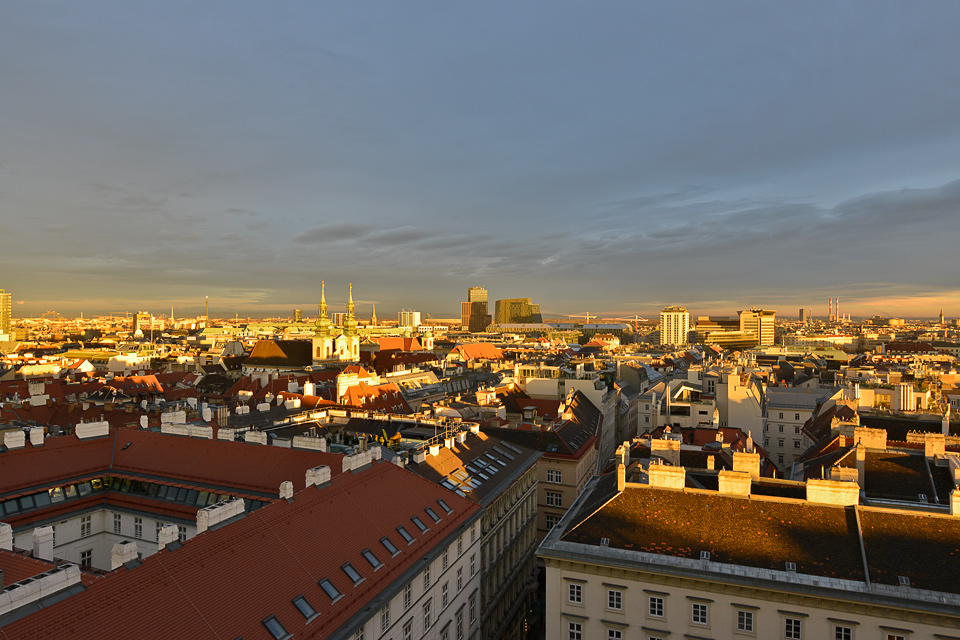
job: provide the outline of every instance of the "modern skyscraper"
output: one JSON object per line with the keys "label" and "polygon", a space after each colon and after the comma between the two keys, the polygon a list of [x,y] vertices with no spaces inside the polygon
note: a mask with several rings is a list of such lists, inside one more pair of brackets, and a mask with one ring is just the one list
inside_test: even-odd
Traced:
{"label": "modern skyscraper", "polygon": [[491,322],[491,318],[488,312],[488,293],[486,289],[482,287],[477,286],[468,288],[468,302],[461,302],[461,327],[472,332],[482,332]]}
{"label": "modern skyscraper", "polygon": [[752,308],[749,310],[743,311],[739,311],[740,323],[740,330],[746,332],[753,332],[757,337],[759,346],[767,346],[775,344],[775,311]]}
{"label": "modern skyscraper", "polygon": [[409,310],[410,311],[403,309],[398,314],[398,325],[401,327],[408,327],[415,329],[421,325],[421,312]]}
{"label": "modern skyscraper", "polygon": [[689,330],[689,313],[683,306],[671,306],[663,309],[660,314],[660,345],[682,345],[687,343]]}
{"label": "modern skyscraper", "polygon": [[542,316],[539,304],[533,304],[531,298],[518,298],[516,299],[505,299],[497,300],[495,304],[495,316],[494,320],[496,324],[533,323],[542,323]]}
{"label": "modern skyscraper", "polygon": [[12,316],[12,294],[6,293],[4,289],[0,289],[0,334],[11,334]]}
{"label": "modern skyscraper", "polygon": [[799,321],[803,323],[808,323],[807,310],[803,308],[799,308]]}

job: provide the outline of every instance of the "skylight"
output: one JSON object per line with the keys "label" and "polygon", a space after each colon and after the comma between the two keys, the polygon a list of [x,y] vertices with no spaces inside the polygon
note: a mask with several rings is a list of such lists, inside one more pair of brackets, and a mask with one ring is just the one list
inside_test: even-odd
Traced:
{"label": "skylight", "polygon": [[338,600],[342,595],[339,591],[328,578],[324,578],[318,583],[328,596],[334,601]]}
{"label": "skylight", "polygon": [[379,569],[383,564],[375,555],[370,549],[366,549],[361,553],[364,557],[371,565],[375,570]]}
{"label": "skylight", "polygon": [[392,542],[388,537],[384,537],[379,540],[392,556],[399,555],[400,551]]}
{"label": "skylight", "polygon": [[431,508],[427,507],[425,510],[429,516],[433,519],[435,523],[440,521],[441,519],[439,515]]}
{"label": "skylight", "polygon": [[411,519],[417,526],[422,532],[428,531],[428,528],[418,516],[413,516]]}
{"label": "skylight", "polygon": [[272,615],[261,621],[264,626],[275,640],[283,640],[292,637],[286,630],[275,616]]}
{"label": "skylight", "polygon": [[511,444],[509,443],[503,442],[504,446],[519,455],[522,454],[521,450],[520,450]]}
{"label": "skylight", "polygon": [[497,446],[494,446],[493,449],[496,452],[500,455],[510,460],[515,460],[515,457],[503,450]]}
{"label": "skylight", "polygon": [[353,582],[355,586],[364,580],[363,576],[349,563],[345,563],[341,568]]}
{"label": "skylight", "polygon": [[303,595],[298,595],[292,602],[301,614],[305,617],[308,622],[319,615],[309,602],[307,601]]}
{"label": "skylight", "polygon": [[437,500],[438,503],[447,514],[453,513],[453,509],[447,505],[444,500],[440,499]]}
{"label": "skylight", "polygon": [[401,526],[396,529],[400,534],[409,544],[413,544],[414,540],[413,536],[402,526]]}

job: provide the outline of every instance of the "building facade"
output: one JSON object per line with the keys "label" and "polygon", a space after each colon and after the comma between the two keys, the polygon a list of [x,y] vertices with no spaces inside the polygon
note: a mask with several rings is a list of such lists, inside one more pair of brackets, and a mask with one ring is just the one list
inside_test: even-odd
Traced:
{"label": "building facade", "polygon": [[687,344],[690,325],[689,322],[689,312],[682,306],[665,307],[660,314],[660,345],[682,345]]}
{"label": "building facade", "polygon": [[740,330],[743,332],[753,332],[757,337],[759,346],[769,346],[775,344],[775,311],[752,308],[749,310],[739,311]]}
{"label": "building facade", "polygon": [[12,325],[12,294],[8,293],[3,289],[0,289],[0,334],[10,334]]}
{"label": "building facade", "polygon": [[543,322],[539,304],[533,304],[531,298],[518,298],[516,299],[502,299],[496,301],[495,305],[494,324],[540,323]]}

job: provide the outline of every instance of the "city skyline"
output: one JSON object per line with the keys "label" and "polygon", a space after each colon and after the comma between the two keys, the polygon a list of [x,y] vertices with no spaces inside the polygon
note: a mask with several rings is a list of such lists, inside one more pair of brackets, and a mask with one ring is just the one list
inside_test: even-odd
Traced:
{"label": "city skyline", "polygon": [[949,73],[960,64],[960,5],[931,2],[879,7],[869,2],[788,6],[744,2],[680,5],[623,3],[592,7],[572,3],[415,6],[395,3],[355,6],[166,3],[162,8],[113,3],[58,6],[13,3],[0,9],[0,78],[6,90],[0,120],[1,287],[12,293],[14,318],[54,311],[69,315],[177,308],[196,316],[207,294],[223,316],[272,315],[315,306],[322,279],[331,284],[331,309],[345,302],[347,282],[357,284],[357,310],[410,308],[454,319],[466,286],[485,286],[493,300],[531,296],[547,315],[654,316],[663,306],[684,305],[695,315],[730,315],[752,305],[789,317],[802,307],[823,318],[830,296],[854,316],[957,317],[960,290],[948,269],[959,227],[960,87]]}

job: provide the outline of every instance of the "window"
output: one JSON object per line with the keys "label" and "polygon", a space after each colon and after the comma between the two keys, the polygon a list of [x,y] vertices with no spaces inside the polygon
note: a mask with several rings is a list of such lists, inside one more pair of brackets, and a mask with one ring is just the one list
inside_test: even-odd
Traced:
{"label": "window", "polygon": [[785,618],[785,626],[784,637],[788,640],[802,640],[802,621],[799,619],[789,618]]}
{"label": "window", "polygon": [[463,640],[464,636],[464,628],[463,611],[461,606],[461,609],[457,611],[455,618],[456,634],[457,640]]}
{"label": "window", "polygon": [[345,563],[341,568],[347,575],[351,580],[355,586],[364,580],[363,576],[349,563]]}
{"label": "window", "polygon": [[423,575],[423,587],[424,591],[429,590],[431,583],[430,567],[428,563],[425,569]]}
{"label": "window", "polygon": [[412,544],[415,540],[411,534],[402,526],[401,526],[396,529],[408,544]]}
{"label": "window", "polygon": [[782,454],[778,454],[778,463],[781,464],[784,462],[784,455]]}
{"label": "window", "polygon": [[608,590],[608,609],[615,610],[622,610],[622,591],[618,590]]}
{"label": "window", "polygon": [[[800,419],[800,415],[801,414],[797,413],[795,415],[795,420],[799,421]],[[798,428],[799,430],[799,427]]]}
{"label": "window", "polygon": [[753,612],[741,610],[737,612],[737,630],[745,632],[754,632],[754,616]]}
{"label": "window", "polygon": [[400,553],[399,549],[392,543],[388,537],[384,537],[380,539],[380,541],[390,554],[394,557]]}
{"label": "window", "polygon": [[897,634],[887,634],[886,636],[886,640],[906,640],[906,636]]}
{"label": "window", "polygon": [[838,625],[835,628],[835,632],[834,634],[835,640],[852,640],[853,636],[853,629],[850,627]]}
{"label": "window", "polygon": [[476,554],[472,554],[470,558],[470,576],[472,577],[475,575],[476,571]]}
{"label": "window", "polygon": [[440,499],[437,500],[438,503],[445,512],[445,513],[449,514],[453,512],[453,509],[450,507],[448,505],[444,500]]}
{"label": "window", "polygon": [[261,621],[264,626],[275,640],[282,640],[291,636],[290,635],[275,616],[272,615]]}
{"label": "window", "polygon": [[56,544],[56,526],[52,524],[51,528],[52,534],[52,543],[55,548]]}
{"label": "window", "polygon": [[801,447],[801,442],[798,440],[794,440],[793,443],[795,449],[800,449]]}
{"label": "window", "polygon": [[88,568],[92,566],[92,550],[86,550],[80,552],[80,563],[82,567]]}
{"label": "window", "polygon": [[410,608],[412,600],[412,588],[410,584],[408,584],[404,587],[403,594],[403,601],[404,611]]}
{"label": "window", "polygon": [[562,483],[562,474],[561,470],[547,470],[547,482],[554,483]]}
{"label": "window", "polygon": [[432,508],[428,507],[424,509],[427,513],[435,523],[440,522],[441,518],[440,517]]}
{"label": "window", "polygon": [[441,595],[442,609],[445,609],[448,605],[449,601],[448,588],[448,582],[444,582],[441,587]]}
{"label": "window", "polygon": [[428,629],[431,625],[431,617],[432,599],[428,599],[423,605],[422,611],[423,613],[423,626],[424,630]]}
{"label": "window", "polygon": [[380,624],[381,634],[386,633],[390,626],[390,612],[389,603],[381,609],[380,614]]}
{"label": "window", "polygon": [[779,438],[781,439],[778,439],[778,446],[783,448],[785,440],[783,438]]}
{"label": "window", "polygon": [[142,518],[136,517],[134,519],[134,537],[138,539],[142,539],[143,535],[143,527]]}
{"label": "window", "polygon": [[308,622],[313,619],[318,615],[316,611],[303,595],[298,595],[292,602],[299,612],[305,617]]}
{"label": "window", "polygon": [[784,432],[784,425],[779,425],[778,428],[779,432],[782,433]]}
{"label": "window", "polygon": [[662,597],[654,596],[649,596],[649,616],[653,617],[662,618],[664,615],[664,600]]}
{"label": "window", "polygon": [[801,432],[801,427],[799,426],[795,426],[795,434],[800,434]]}
{"label": "window", "polygon": [[470,529],[470,544],[474,544],[476,540],[476,534],[478,526],[479,525],[472,525]]}
{"label": "window", "polygon": [[547,506],[562,507],[562,494],[554,492],[546,492],[546,502]]}
{"label": "window", "polygon": [[457,541],[457,551],[458,557],[463,554],[463,538],[464,537],[460,536]]}
{"label": "window", "polygon": [[339,591],[328,578],[325,578],[318,582],[318,583],[327,595],[334,601],[338,600],[342,595]]}
{"label": "window", "polygon": [[475,591],[469,598],[469,622],[471,625],[475,623],[477,619],[477,595]]}
{"label": "window", "polygon": [[582,640],[582,625],[579,623],[575,623],[571,622],[569,625],[569,631],[568,636],[569,640]]}
{"label": "window", "polygon": [[457,580],[456,578],[457,590],[458,592],[462,590],[463,586],[463,567],[458,567],[457,572]]}
{"label": "window", "polygon": [[444,627],[441,631],[440,640],[449,640],[450,636],[449,635],[449,622],[448,625]]}
{"label": "window", "polygon": [[708,605],[701,603],[692,603],[692,620],[693,624],[704,625],[708,625]]}
{"label": "window", "polygon": [[569,584],[568,589],[568,601],[572,603],[582,604],[582,585],[578,584]]}
{"label": "window", "polygon": [[187,540],[187,530],[186,526],[178,526],[178,537],[181,544]]}
{"label": "window", "polygon": [[364,627],[359,627],[361,628],[357,629],[354,635],[354,640],[364,640]]}
{"label": "window", "polygon": [[384,565],[375,555],[370,549],[367,549],[362,552],[363,556],[374,569],[375,571]]}
{"label": "window", "polygon": [[164,523],[158,521],[155,525],[155,541],[159,543],[159,535]]}
{"label": "window", "polygon": [[607,640],[622,640],[622,631],[613,629],[607,629]]}
{"label": "window", "polygon": [[121,533],[122,517],[120,513],[113,513],[113,531],[116,535]]}
{"label": "window", "polygon": [[81,516],[80,521],[80,537],[87,537],[91,535],[92,529],[92,515],[87,515],[85,516]]}
{"label": "window", "polygon": [[448,551],[446,550],[445,549],[442,555],[442,572],[445,572],[448,568]]}
{"label": "window", "polygon": [[779,414],[779,419],[783,420],[784,415],[781,411]]}
{"label": "window", "polygon": [[402,630],[402,636],[403,640],[412,640],[412,618],[404,623]]}
{"label": "window", "polygon": [[426,525],[418,516],[411,517],[411,519],[422,532],[428,531],[428,527]]}
{"label": "window", "polygon": [[556,524],[560,521],[561,517],[559,516],[547,514],[546,519],[547,530],[551,529],[556,526]]}

